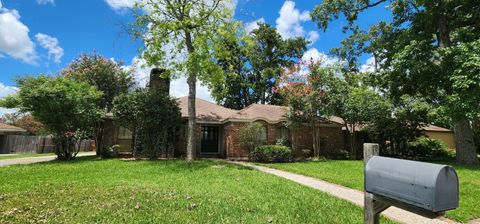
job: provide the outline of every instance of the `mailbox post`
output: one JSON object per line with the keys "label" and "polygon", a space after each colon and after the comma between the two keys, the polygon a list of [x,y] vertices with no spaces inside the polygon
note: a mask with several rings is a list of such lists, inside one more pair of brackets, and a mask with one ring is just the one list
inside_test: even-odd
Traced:
{"label": "mailbox post", "polygon": [[[375,195],[364,191],[364,224],[379,224],[379,219],[380,213],[389,207],[388,205],[380,201],[381,200],[376,200]],[[379,145],[371,143],[364,143],[364,170],[369,160],[374,156],[379,156]],[[366,176],[364,172],[364,186],[365,184],[365,178]]]}
{"label": "mailbox post", "polygon": [[394,206],[430,218],[439,217],[444,211],[457,208],[459,203],[458,184],[458,178],[455,170],[450,166],[383,157],[379,156],[379,148],[378,144],[364,143],[364,223],[369,224],[375,224],[379,223],[379,217],[380,213],[389,207]]}

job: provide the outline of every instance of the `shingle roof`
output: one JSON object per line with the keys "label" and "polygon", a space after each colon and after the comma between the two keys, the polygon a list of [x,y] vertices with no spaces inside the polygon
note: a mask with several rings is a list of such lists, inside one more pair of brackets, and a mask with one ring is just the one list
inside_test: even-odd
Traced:
{"label": "shingle roof", "polygon": [[237,120],[246,120],[250,121],[259,120],[264,120],[271,123],[276,123],[287,120],[285,116],[289,108],[282,106],[270,105],[258,104],[252,104],[247,107],[231,115],[228,119]]}
{"label": "shingle roof", "polygon": [[[195,105],[196,103],[196,111],[197,119],[204,121],[214,121],[219,122],[223,121],[229,117],[234,113],[238,111],[229,109],[208,101],[196,98]],[[181,111],[182,117],[188,117],[188,96],[178,98],[179,104]]]}
{"label": "shingle roof", "polygon": [[[259,120],[262,120],[271,123],[277,123],[281,122],[286,121],[286,114],[289,107],[273,105],[256,104],[252,104],[241,110],[237,110],[229,109],[211,102],[196,98],[196,112],[198,121],[215,122],[239,121],[248,122]],[[182,117],[188,117],[188,97],[179,97],[179,105],[181,109]],[[337,123],[334,120],[333,123]]]}
{"label": "shingle roof", "polygon": [[0,132],[26,132],[26,130],[15,126],[9,125],[4,123],[0,123]]}
{"label": "shingle roof", "polygon": [[442,132],[452,132],[452,130],[445,128],[429,124],[426,126],[421,128],[421,130],[427,131]]}

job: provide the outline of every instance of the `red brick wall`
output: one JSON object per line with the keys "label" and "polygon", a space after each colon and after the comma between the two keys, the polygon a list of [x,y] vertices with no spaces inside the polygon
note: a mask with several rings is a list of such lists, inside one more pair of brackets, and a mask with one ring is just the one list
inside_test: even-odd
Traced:
{"label": "red brick wall", "polygon": [[238,159],[248,159],[249,155],[249,152],[247,148],[241,145],[239,137],[240,129],[247,123],[237,123],[229,122],[224,126],[225,134],[225,146],[226,154],[227,158]]}

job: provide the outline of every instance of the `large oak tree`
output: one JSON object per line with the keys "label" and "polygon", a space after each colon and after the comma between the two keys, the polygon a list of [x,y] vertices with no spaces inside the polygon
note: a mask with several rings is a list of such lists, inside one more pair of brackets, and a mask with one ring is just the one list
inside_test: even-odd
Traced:
{"label": "large oak tree", "polygon": [[[358,40],[361,44],[350,44],[350,49],[372,54],[376,60],[377,69],[376,74],[386,90],[393,100],[399,99],[406,94],[415,97],[422,97],[445,113],[453,122],[455,131],[457,155],[457,162],[464,164],[478,164],[478,160],[470,121],[478,119],[480,115],[480,52],[480,6],[476,0],[460,0],[456,1],[444,0],[433,1],[413,0],[324,0],[321,4],[317,5],[312,13],[312,19],[318,23],[319,28],[326,29],[331,21],[343,15],[349,23],[344,29],[353,33],[349,40]],[[374,7],[386,7],[391,10],[393,17],[392,21],[380,21],[367,32],[359,30],[356,21],[359,14]],[[355,49],[354,46],[363,46]]]}

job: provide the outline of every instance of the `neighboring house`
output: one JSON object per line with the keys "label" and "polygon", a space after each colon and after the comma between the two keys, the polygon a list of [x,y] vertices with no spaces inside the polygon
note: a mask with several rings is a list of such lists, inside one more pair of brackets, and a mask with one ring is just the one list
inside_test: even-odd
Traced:
{"label": "neighboring house", "polygon": [[440,127],[433,125],[428,125],[422,128],[422,129],[425,136],[426,137],[430,139],[435,139],[443,142],[450,149],[456,150],[454,133],[452,130]]}
{"label": "neighboring house", "polygon": [[10,153],[9,149],[5,148],[4,145],[6,138],[6,136],[11,135],[15,135],[23,133],[27,132],[26,131],[26,130],[21,128],[3,123],[0,123],[0,154],[6,154]]}

